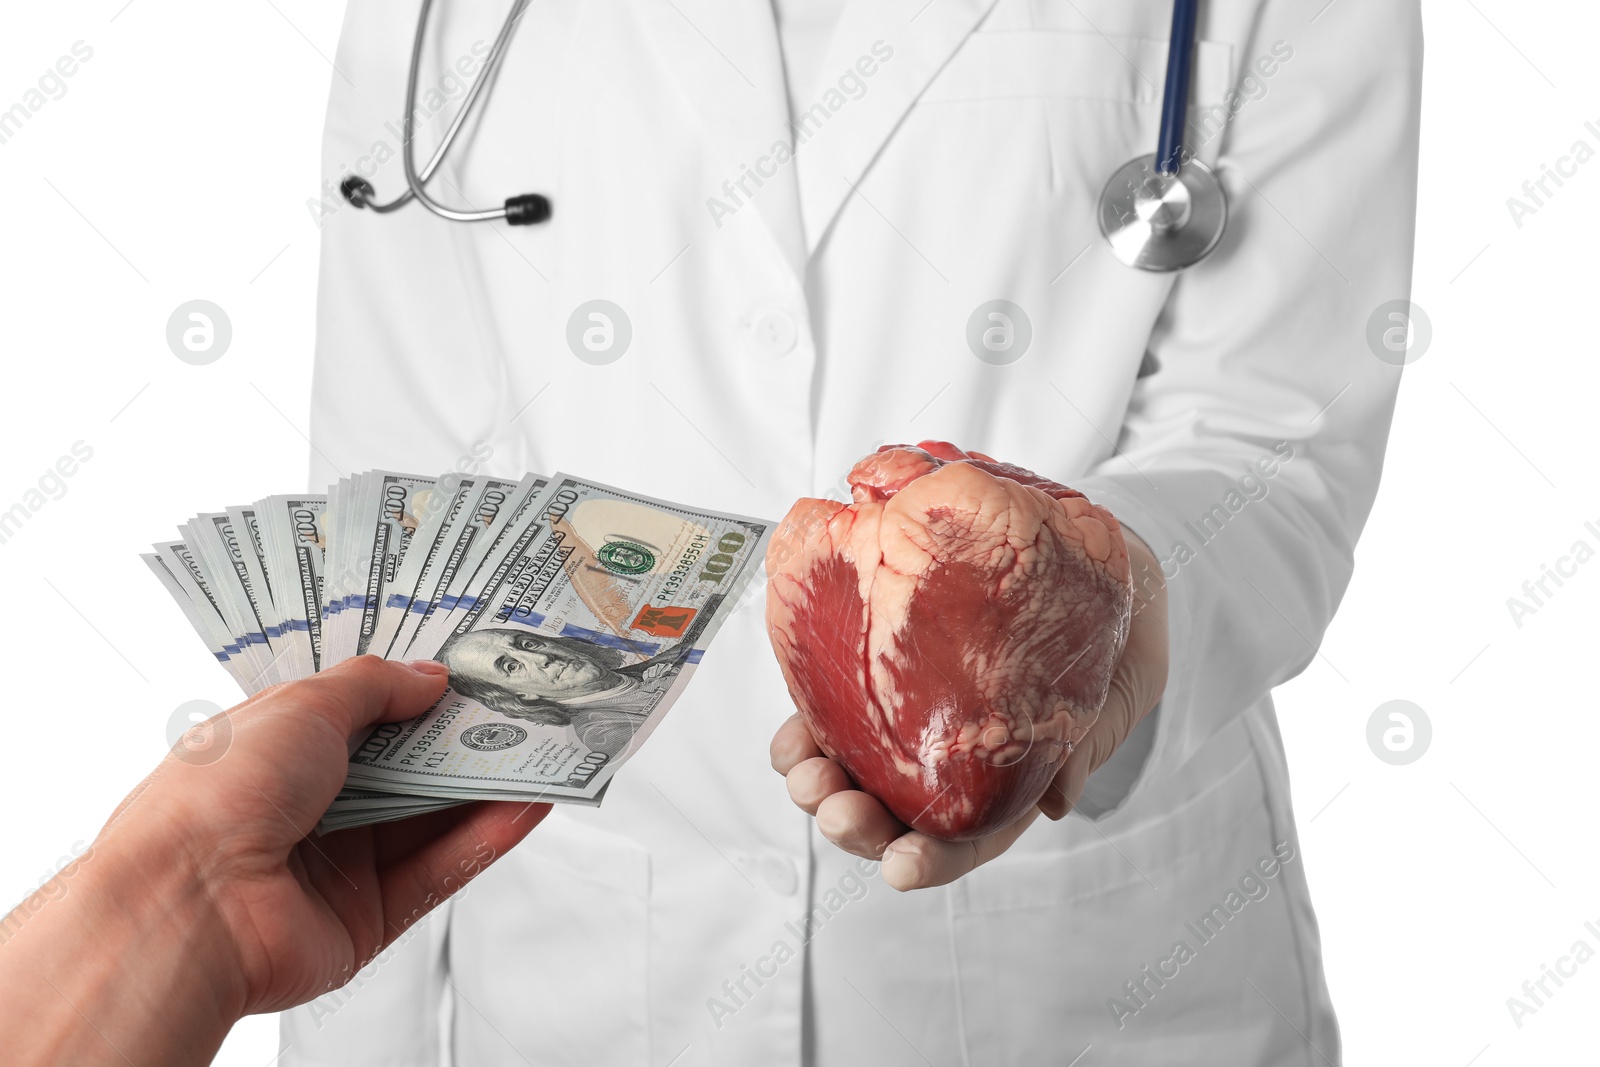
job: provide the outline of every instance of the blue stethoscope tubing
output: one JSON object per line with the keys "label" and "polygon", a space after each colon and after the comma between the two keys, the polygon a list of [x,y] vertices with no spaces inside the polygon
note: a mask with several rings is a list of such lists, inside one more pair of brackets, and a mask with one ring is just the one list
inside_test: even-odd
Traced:
{"label": "blue stethoscope tubing", "polygon": [[1193,54],[1196,38],[1199,0],[1175,0],[1169,48],[1157,153],[1157,173],[1166,176],[1176,176],[1181,163]]}
{"label": "blue stethoscope tubing", "polygon": [[1175,0],[1156,154],[1131,160],[1112,175],[1101,195],[1098,214],[1101,231],[1115,257],[1130,267],[1151,272],[1168,273],[1184,270],[1204,259],[1218,246],[1227,224],[1227,199],[1216,174],[1197,158],[1185,159],[1184,141],[1200,0]]}

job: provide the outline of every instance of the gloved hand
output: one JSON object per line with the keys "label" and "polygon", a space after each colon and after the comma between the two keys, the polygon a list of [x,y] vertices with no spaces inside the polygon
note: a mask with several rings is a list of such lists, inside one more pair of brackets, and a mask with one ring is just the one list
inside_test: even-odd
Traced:
{"label": "gloved hand", "polygon": [[1107,700],[1085,737],[1069,755],[1036,808],[1003,829],[974,841],[946,842],[909,830],[876,799],[857,789],[843,768],[824,755],[800,714],[784,722],[771,743],[773,769],[786,776],[788,791],[796,804],[816,817],[819,830],[833,843],[856,856],[883,861],[882,876],[889,885],[903,891],[949,883],[1006,851],[1041,812],[1054,820],[1066,816],[1081,795],[1090,774],[1105,762],[1160,699],[1166,687],[1168,661],[1166,589],[1158,560],[1142,540],[1124,528],[1134,589],[1133,613],[1127,642],[1114,669]]}

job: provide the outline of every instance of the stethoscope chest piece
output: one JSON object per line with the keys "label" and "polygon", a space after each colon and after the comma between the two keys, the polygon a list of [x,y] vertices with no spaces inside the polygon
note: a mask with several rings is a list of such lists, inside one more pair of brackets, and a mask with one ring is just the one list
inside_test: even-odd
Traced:
{"label": "stethoscope chest piece", "polygon": [[1114,256],[1127,266],[1158,273],[1178,272],[1201,261],[1218,245],[1227,224],[1227,199],[1215,172],[1195,158],[1183,163],[1175,175],[1162,175],[1157,169],[1154,154],[1133,159],[1113,174],[1100,197],[1099,226]]}
{"label": "stethoscope chest piece", "polygon": [[1172,26],[1164,88],[1157,152],[1128,162],[1113,174],[1102,191],[1098,207],[1099,227],[1114,256],[1125,265],[1144,271],[1166,273],[1181,271],[1201,261],[1216,248],[1227,225],[1228,204],[1217,174],[1184,149],[1184,132],[1187,121],[1191,69],[1195,48],[1200,0],[1173,0]]}

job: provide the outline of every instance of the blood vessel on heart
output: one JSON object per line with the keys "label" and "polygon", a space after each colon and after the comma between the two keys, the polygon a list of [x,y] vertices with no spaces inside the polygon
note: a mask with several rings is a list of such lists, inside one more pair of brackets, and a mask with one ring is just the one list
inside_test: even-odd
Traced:
{"label": "blood vessel on heart", "polygon": [[767,555],[769,635],[792,696],[824,752],[908,826],[944,840],[966,840],[1001,829],[1037,804],[1069,753],[1098,717],[1129,629],[1132,595],[1127,549],[1117,519],[1076,492],[1024,469],[940,441],[886,447],[858,462],[850,474],[853,504],[806,498],[796,503],[772,538]]}

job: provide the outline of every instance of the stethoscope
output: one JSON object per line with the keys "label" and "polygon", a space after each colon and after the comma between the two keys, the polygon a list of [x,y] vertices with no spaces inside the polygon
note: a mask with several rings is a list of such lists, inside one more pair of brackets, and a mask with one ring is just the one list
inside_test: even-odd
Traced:
{"label": "stethoscope", "polygon": [[482,69],[434,153],[420,173],[416,169],[414,157],[414,111],[421,58],[432,0],[422,0],[410,61],[402,133],[403,138],[402,159],[408,190],[386,204],[374,203],[375,190],[368,179],[349,174],[340,184],[341,193],[351,205],[385,215],[401,207],[414,198],[433,213],[451,222],[473,222],[503,219],[510,225],[531,225],[547,221],[551,215],[550,200],[542,194],[530,193],[509,197],[502,207],[480,210],[458,210],[439,203],[431,198],[424,187],[441,164],[484,89],[493,79],[505,50],[529,0],[514,0]]}
{"label": "stethoscope", "polygon": [[1184,159],[1183,131],[1187,118],[1191,65],[1195,42],[1199,0],[1175,0],[1157,152],[1131,160],[1113,174],[1102,191],[1098,210],[1100,229],[1115,257],[1128,266],[1152,272],[1177,272],[1197,264],[1215,249],[1227,225],[1227,200],[1216,174],[1196,158]]}
{"label": "stethoscope", "polygon": [[[1155,272],[1178,272],[1203,260],[1219,243],[1227,222],[1227,200],[1216,174],[1196,158],[1184,159],[1183,131],[1186,121],[1199,0],[1175,0],[1157,152],[1131,160],[1113,174],[1101,194],[1098,213],[1100,228],[1114,256],[1129,267]],[[351,205],[386,215],[414,198],[430,211],[449,221],[468,222],[504,219],[511,225],[531,225],[551,218],[550,200],[541,194],[514,195],[499,208],[463,211],[442,205],[430,197],[424,188],[443,160],[487,85],[491,82],[528,0],[514,0],[481,71],[431,158],[419,173],[415,165],[413,146],[415,98],[431,0],[422,0],[410,61],[403,124],[403,164],[408,190],[387,204],[375,203],[372,183],[356,175],[346,176],[340,190]]]}

